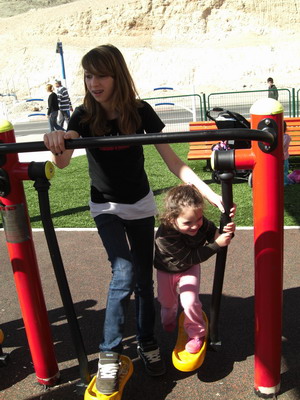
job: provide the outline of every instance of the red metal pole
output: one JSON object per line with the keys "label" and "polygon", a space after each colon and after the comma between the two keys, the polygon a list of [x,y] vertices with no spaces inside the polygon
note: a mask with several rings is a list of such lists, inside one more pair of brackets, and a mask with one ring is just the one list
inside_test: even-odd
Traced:
{"label": "red metal pole", "polygon": [[278,127],[278,142],[274,150],[265,152],[258,142],[253,142],[252,149],[255,155],[255,164],[253,170],[253,204],[254,226],[255,262],[255,388],[256,395],[264,397],[277,394],[280,388],[281,343],[282,321],[283,259],[283,109],[280,103],[272,99],[264,99],[256,102],[251,109],[251,129],[258,129],[260,121],[265,120],[266,126],[274,120]]}
{"label": "red metal pole", "polygon": [[[22,179],[29,179],[25,172],[25,164],[19,163],[18,154],[7,154],[4,158],[0,157],[0,169],[2,177],[1,186],[0,208],[5,232],[8,250],[12,266],[18,296],[27,337],[38,382],[44,385],[50,386],[55,384],[60,376],[55,356],[54,349],[47,312],[37,262],[27,208]],[[5,143],[14,143],[15,139],[13,127],[8,121],[2,121],[0,132],[1,141]]]}

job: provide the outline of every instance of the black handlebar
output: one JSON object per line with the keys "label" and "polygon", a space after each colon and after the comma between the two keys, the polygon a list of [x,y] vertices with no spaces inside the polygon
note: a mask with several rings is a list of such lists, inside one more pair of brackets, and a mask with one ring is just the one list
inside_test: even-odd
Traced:
{"label": "black handlebar", "polygon": [[[166,133],[153,133],[128,135],[114,136],[107,136],[72,139],[65,140],[65,145],[66,149],[92,148],[103,147],[127,145],[141,145],[165,143],[177,143],[213,140],[236,140],[236,139],[248,141],[260,141],[272,145],[275,139],[273,134],[268,131],[249,129],[239,129],[206,130]],[[32,152],[44,151],[48,150],[43,141],[37,142],[7,143],[0,143],[0,154]]]}

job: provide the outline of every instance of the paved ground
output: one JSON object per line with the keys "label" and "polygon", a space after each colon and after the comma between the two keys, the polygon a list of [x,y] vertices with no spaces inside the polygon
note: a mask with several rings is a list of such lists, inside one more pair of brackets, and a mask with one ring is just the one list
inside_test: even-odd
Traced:
{"label": "paved ground", "polygon": [[[229,250],[219,326],[222,340],[222,348],[220,352],[209,351],[201,368],[197,372],[185,373],[176,370],[171,363],[171,353],[176,340],[176,335],[163,332],[158,321],[156,328],[167,365],[166,376],[155,378],[148,377],[136,355],[135,349],[133,300],[130,309],[125,340],[125,352],[134,362],[134,373],[125,388],[122,400],[195,400],[227,399],[232,400],[254,399],[258,397],[253,394],[254,371],[253,312],[253,230],[239,230]],[[61,374],[61,383],[47,392],[36,381],[19,307],[10,263],[7,254],[4,232],[0,232],[1,276],[0,325],[6,336],[3,346],[3,351],[10,354],[9,364],[0,369],[0,400],[60,400],[83,399],[83,395],[79,395],[75,385],[79,379],[79,368],[62,305],[45,239],[43,232],[34,232],[34,241],[55,347],[56,356]],[[57,236],[89,362],[89,368],[92,375],[96,372],[98,347],[105,306],[106,292],[110,276],[108,262],[95,231],[81,232],[66,232],[58,231]],[[300,245],[300,229],[285,230],[285,262],[284,279],[283,350],[280,400],[300,399]],[[201,296],[205,311],[209,312],[213,274],[214,258],[203,265]]]}

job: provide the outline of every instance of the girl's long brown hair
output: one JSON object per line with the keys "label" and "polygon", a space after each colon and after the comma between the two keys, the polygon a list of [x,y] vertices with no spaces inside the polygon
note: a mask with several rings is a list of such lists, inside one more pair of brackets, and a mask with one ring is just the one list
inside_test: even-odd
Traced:
{"label": "girl's long brown hair", "polygon": [[[115,46],[109,44],[102,45],[91,50],[82,58],[82,65],[83,69],[92,74],[104,76],[111,76],[114,80],[114,89],[112,97],[112,108],[118,113],[118,122],[120,133],[127,134],[133,134],[140,125],[141,121],[137,108],[141,106],[141,102],[138,98],[138,94],[135,85],[122,54]],[[82,120],[83,123],[89,124],[91,132],[93,136],[101,136],[108,132],[107,119],[104,109],[101,106],[92,96],[88,91],[85,82],[85,95],[84,99],[85,115]]]}

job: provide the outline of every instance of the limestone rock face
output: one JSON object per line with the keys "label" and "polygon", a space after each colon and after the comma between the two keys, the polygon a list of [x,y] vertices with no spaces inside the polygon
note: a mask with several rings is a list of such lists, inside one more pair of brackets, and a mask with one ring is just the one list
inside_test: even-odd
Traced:
{"label": "limestone rock face", "polygon": [[299,77],[300,61],[300,5],[298,0],[126,0],[88,0],[70,1],[58,0],[14,1],[0,1],[1,9],[5,10],[0,29],[0,94],[15,93],[18,99],[35,96],[46,96],[44,85],[62,76],[60,55],[55,52],[57,40],[63,43],[66,83],[74,100],[83,95],[82,69],[80,65],[81,57],[90,49],[100,44],[111,43],[119,47],[128,63],[141,96],[149,96],[155,87],[170,86],[181,93],[231,91],[265,89],[267,77],[272,76],[277,86],[283,88],[300,87]]}

